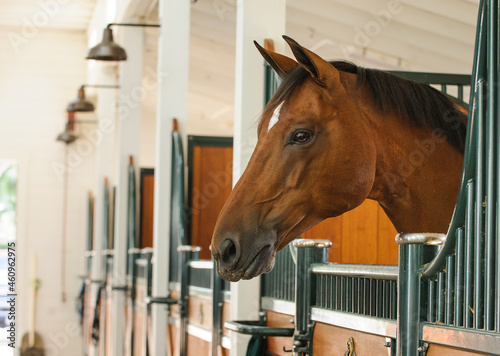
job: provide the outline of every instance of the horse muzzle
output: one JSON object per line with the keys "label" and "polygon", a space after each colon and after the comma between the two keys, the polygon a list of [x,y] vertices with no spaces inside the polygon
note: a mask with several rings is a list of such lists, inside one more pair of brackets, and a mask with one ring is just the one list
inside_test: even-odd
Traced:
{"label": "horse muzzle", "polygon": [[241,279],[251,279],[263,273],[269,272],[274,266],[274,257],[275,253],[274,246],[274,238],[256,238],[254,243],[241,244],[240,240],[230,235],[226,235],[218,246],[213,241],[211,250],[217,267],[217,272],[222,279],[233,282],[237,282]]}

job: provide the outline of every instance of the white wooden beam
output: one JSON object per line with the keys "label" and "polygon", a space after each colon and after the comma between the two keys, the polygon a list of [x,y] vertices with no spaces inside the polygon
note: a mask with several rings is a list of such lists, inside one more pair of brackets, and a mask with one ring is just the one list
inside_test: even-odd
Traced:
{"label": "white wooden beam", "polygon": [[[128,60],[120,63],[120,75],[119,79],[120,91],[118,103],[118,123],[117,127],[118,151],[115,208],[114,248],[113,267],[113,285],[122,286],[126,285],[127,238],[128,226],[128,175],[129,157],[132,156],[138,162],[140,145],[141,101],[145,89],[141,86],[142,78],[142,62],[143,56],[142,52],[143,36],[142,28],[130,27],[122,27],[120,44],[127,50]],[[112,341],[112,356],[124,356],[125,324],[125,292],[116,289],[112,295],[112,316]]]}
{"label": "white wooden beam", "polygon": [[[255,40],[262,44],[266,38],[273,39],[277,50],[282,51],[284,42],[281,37],[285,32],[286,8],[286,0],[239,0],[237,4],[235,95],[235,116],[233,162],[233,185],[237,182],[248,162],[257,141],[257,137],[254,124],[264,106],[264,71],[263,60],[252,42]],[[259,277],[249,281],[242,281],[231,284],[231,303],[230,312],[232,320],[258,320],[260,289]],[[230,355],[235,356],[245,354],[249,338],[240,334],[232,333]]]}
{"label": "white wooden beam", "polygon": [[[154,219],[153,236],[154,258],[152,288],[153,296],[164,296],[168,294],[169,266],[170,216],[171,177],[172,119],[178,118],[180,132],[186,133],[187,114],[189,49],[190,19],[190,1],[160,0],[159,5],[159,22],[161,26],[160,31],[158,51],[158,104],[157,113],[155,182],[154,193]],[[152,336],[152,356],[163,356],[167,354],[165,338],[167,334],[167,309],[165,305],[153,304],[152,309],[152,321],[153,325]]]}

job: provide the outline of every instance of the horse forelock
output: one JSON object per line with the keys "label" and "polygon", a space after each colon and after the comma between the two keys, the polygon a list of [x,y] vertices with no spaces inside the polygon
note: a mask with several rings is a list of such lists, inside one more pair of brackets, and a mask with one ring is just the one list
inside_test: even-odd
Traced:
{"label": "horse forelock", "polygon": [[[393,113],[405,120],[418,127],[432,130],[437,129],[454,146],[463,153],[465,143],[467,115],[462,112],[446,95],[428,85],[409,80],[390,73],[375,69],[364,68],[347,61],[332,61],[331,64],[341,72],[356,74],[356,88],[358,89],[366,85],[369,87],[376,108],[384,114]],[[264,123],[265,119],[271,117],[279,105],[291,97],[295,90],[301,86],[310,75],[303,67],[297,66],[283,81],[265,108],[259,124],[259,131]]]}

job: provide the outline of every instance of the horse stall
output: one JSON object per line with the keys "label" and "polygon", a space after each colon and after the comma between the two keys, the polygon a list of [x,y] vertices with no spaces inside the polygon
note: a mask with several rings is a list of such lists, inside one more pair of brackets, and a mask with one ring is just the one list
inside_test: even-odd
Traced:
{"label": "horse stall", "polygon": [[[128,168],[128,212],[127,243],[129,247],[127,257],[127,285],[119,286],[113,284],[113,234],[114,204],[108,182],[104,182],[104,244],[101,254],[105,278],[101,281],[93,279],[90,270],[91,260],[97,257],[93,249],[92,229],[93,219],[93,196],[89,196],[88,222],[89,228],[89,234],[85,256],[87,260],[87,271],[82,292],[82,321],[84,337],[84,348],[89,351],[93,344],[99,354],[107,355],[112,353],[112,322],[113,318],[112,303],[112,292],[117,290],[126,294],[125,317],[125,332],[124,345],[125,355],[140,355],[145,342],[140,338],[145,334],[144,309],[144,297],[150,292],[146,292],[146,280],[151,284],[150,277],[145,279],[145,266],[144,262],[148,260],[152,244],[152,197],[154,177],[152,169],[141,169],[140,184],[140,216],[136,214],[137,196],[135,170],[132,156],[130,162]],[[93,306],[90,296],[90,288],[91,284],[98,284],[98,291]],[[141,223],[140,231],[137,230],[137,217]]]}
{"label": "horse stall", "polygon": [[[170,295],[167,301],[172,304],[167,339],[173,354],[188,355],[208,355],[227,354],[228,340],[222,334],[223,316],[227,317],[229,309],[229,284],[224,282],[215,274],[213,262],[210,258],[209,246],[217,216],[231,190],[232,138],[188,136],[188,194],[187,205],[183,204],[181,196],[177,203],[179,207],[172,207],[172,221],[170,267]],[[172,190],[173,197],[183,190],[178,186]],[[187,207],[184,211],[181,207]]]}
{"label": "horse stall", "polygon": [[140,168],[139,219],[140,224],[139,228],[140,240],[139,248],[129,250],[129,256],[134,256],[133,263],[134,288],[135,292],[133,298],[133,324],[128,335],[131,341],[132,355],[147,355],[148,345],[148,332],[150,328],[150,311],[145,299],[151,295],[152,271],[153,240],[152,236],[153,222],[153,203],[154,181],[154,169],[148,168]]}
{"label": "horse stall", "polygon": [[[304,240],[299,240],[276,254],[276,262],[273,271],[262,276],[262,292],[261,299],[262,317],[261,324],[267,322],[267,327],[230,322],[226,325],[232,330],[257,335],[266,335],[267,352],[277,355],[285,355],[294,349],[294,325],[300,322],[296,318],[303,317],[301,333],[307,334],[313,347],[303,352],[321,354],[339,354],[349,348],[348,339],[358,340],[356,350],[361,354],[367,353],[382,354],[395,351],[397,323],[397,293],[398,285],[397,246],[393,240],[396,232],[390,221],[377,203],[372,201],[366,201],[360,207],[339,217],[326,220],[303,235]],[[470,76],[423,73],[393,73],[438,87],[443,91],[457,94],[455,100],[465,106],[463,94],[470,82]],[[316,254],[316,260],[300,262],[303,257],[297,256],[299,251],[315,248],[323,251],[306,253]],[[296,298],[307,298],[311,309],[309,318],[306,306],[296,307]],[[312,267],[306,266],[299,278],[297,270],[303,264],[317,263]],[[310,296],[298,296],[299,291],[315,289]],[[334,246],[334,254],[328,254],[329,246]],[[309,328],[311,323],[315,325],[313,334]],[[275,79],[269,79],[265,82],[276,83]],[[305,281],[312,285],[304,285]]]}
{"label": "horse stall", "polygon": [[[496,85],[500,58],[498,54],[498,9],[493,3],[485,1],[480,3],[473,71],[472,76],[425,73],[392,73],[436,87],[453,98],[456,103],[468,111],[467,133],[461,184],[451,223],[447,234],[427,232],[417,233],[401,233],[396,236],[399,258],[397,266],[393,257],[366,255],[368,259],[353,262],[343,255],[345,245],[332,238],[320,239],[308,231],[305,235],[310,239],[298,239],[277,253],[274,269],[261,277],[261,321],[229,321],[224,326],[234,332],[252,335],[253,354],[298,355],[498,355],[500,351],[500,301],[498,287],[500,280],[500,241],[498,237],[498,206],[500,187],[498,168],[500,149],[498,141],[498,89]],[[384,222],[377,225],[382,231],[367,233],[381,236],[389,230]],[[359,250],[355,239],[346,244],[346,249]],[[471,83],[470,104],[464,103],[466,90]],[[343,226],[339,228],[332,224],[336,236],[342,236]],[[333,245],[337,251],[329,256],[328,250]],[[360,240],[367,230],[361,230]],[[381,217],[379,213],[372,212],[373,216]],[[315,231],[326,231],[318,226]]]}
{"label": "horse stall", "polygon": [[[188,194],[185,198],[184,179],[185,162],[181,136],[175,124],[172,136],[172,156],[170,257],[169,296],[155,296],[151,295],[152,275],[152,265],[154,261],[152,233],[152,220],[154,177],[154,169],[141,169],[140,174],[139,214],[140,218],[140,243],[129,249],[126,332],[126,353],[136,355],[148,355],[151,330],[151,304],[156,303],[167,305],[169,311],[169,322],[166,338],[167,347],[173,354],[200,355],[217,354],[217,350],[227,355],[228,339],[222,335],[222,323],[228,319],[229,283],[224,283],[214,272],[209,249],[211,234],[218,214],[231,189],[232,138],[188,136]],[[212,300],[220,301],[213,304]]]}
{"label": "horse stall", "polygon": [[90,192],[88,198],[87,221],[87,229],[88,227],[86,250],[84,254],[86,268],[85,273],[82,277],[83,281],[80,296],[79,304],[83,338],[83,347],[84,355],[91,342],[92,322],[92,307],[90,297],[91,265],[92,267],[93,249],[93,221],[94,199],[93,195]]}
{"label": "horse stall", "polygon": [[[94,197],[89,193],[88,204],[88,224],[87,249],[84,254],[86,261],[86,272],[83,278],[83,284],[80,296],[81,320],[83,333],[83,349],[85,354],[94,345],[100,354],[106,354],[110,346],[105,340],[110,340],[111,334],[111,322],[112,318],[111,307],[112,302],[109,287],[112,281],[113,251],[112,247],[113,219],[113,198],[114,194],[110,188],[107,178],[103,184],[104,197],[103,206],[104,216],[104,229],[103,238],[104,245],[100,256],[96,256],[94,249],[93,231],[94,211]],[[92,276],[91,270],[92,260],[96,258],[101,258],[103,262],[104,276],[104,280],[96,280]],[[94,284],[98,285],[97,294],[94,301],[92,299],[91,286]]]}

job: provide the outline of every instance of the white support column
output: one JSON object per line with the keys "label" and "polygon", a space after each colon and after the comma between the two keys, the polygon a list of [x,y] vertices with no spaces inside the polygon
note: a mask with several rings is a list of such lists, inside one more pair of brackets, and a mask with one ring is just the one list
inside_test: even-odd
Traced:
{"label": "white support column", "polygon": [[[158,66],[158,93],[156,154],[154,200],[154,222],[153,233],[154,257],[152,287],[152,296],[165,296],[168,292],[168,263],[169,249],[171,177],[172,119],[177,117],[180,132],[185,132],[187,119],[188,75],[189,57],[190,7],[190,1],[168,0],[159,0],[159,7],[160,32],[159,41]],[[161,304],[152,304],[152,322],[153,326],[152,335],[152,356],[161,356],[168,355],[166,350],[167,322],[167,311],[165,306]]]}
{"label": "white support column", "polygon": [[[143,51],[143,29],[135,27],[120,27],[121,38],[120,43],[126,50],[128,59],[120,63],[119,90],[118,107],[117,137],[118,143],[117,162],[118,168],[116,182],[114,247],[113,268],[113,286],[126,286],[127,237],[128,223],[128,175],[129,157],[133,156],[137,165],[140,147],[141,105],[141,99],[144,94],[142,85]],[[112,316],[112,356],[124,356],[125,330],[125,293],[119,289],[112,292]]]}
{"label": "white support column", "polygon": [[[233,184],[235,184],[245,169],[257,141],[255,123],[263,108],[264,86],[264,73],[263,60],[252,42],[256,39],[262,46],[265,38],[273,39],[277,50],[281,52],[283,40],[281,36],[285,33],[286,7],[286,0],[238,0],[237,6],[236,61],[235,88],[235,111],[233,165]],[[230,312],[232,320],[258,320],[260,289],[259,277],[248,281],[243,281],[231,284],[231,303]],[[235,333],[231,333],[231,356],[245,355],[249,337]]]}
{"label": "white support column", "polygon": [[[114,131],[116,119],[116,113],[115,106],[110,104],[116,102],[117,92],[113,89],[104,88],[102,89],[97,89],[97,100],[95,113],[98,123],[98,133],[103,138],[99,142],[96,148],[97,152],[96,157],[96,184],[94,194],[95,198],[94,203],[94,235],[93,250],[95,254],[92,259],[91,278],[96,281],[103,281],[105,277],[102,254],[104,239],[104,219],[105,215],[104,204],[104,185],[105,179],[108,179],[108,185],[112,185],[114,155],[115,145],[115,136]],[[116,73],[114,69],[107,65],[100,67],[95,84],[116,85]],[[94,307],[98,290],[98,285],[93,282],[91,290],[91,306]],[[94,346],[90,346],[89,355],[97,355],[98,351]]]}

